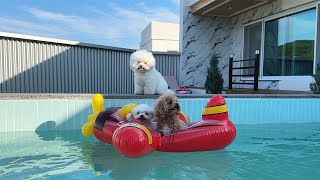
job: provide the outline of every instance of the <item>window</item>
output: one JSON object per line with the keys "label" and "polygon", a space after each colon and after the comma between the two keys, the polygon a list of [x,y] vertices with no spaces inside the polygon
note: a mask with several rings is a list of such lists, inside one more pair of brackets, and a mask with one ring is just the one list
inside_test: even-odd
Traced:
{"label": "window", "polygon": [[313,75],[314,50],[315,40],[316,18],[316,9],[312,9],[301,12],[269,21],[265,21],[265,31],[264,50],[263,73],[264,76],[296,76]]}
{"label": "window", "polygon": [[[261,38],[262,26],[262,22],[260,22],[250,25],[244,27],[244,44],[243,59],[254,59],[255,57],[255,52],[256,50],[260,50],[261,44]],[[256,62],[252,61],[246,61],[242,63],[244,67],[254,66]],[[250,75],[254,74],[254,69],[245,69],[244,71],[243,69],[243,74]]]}

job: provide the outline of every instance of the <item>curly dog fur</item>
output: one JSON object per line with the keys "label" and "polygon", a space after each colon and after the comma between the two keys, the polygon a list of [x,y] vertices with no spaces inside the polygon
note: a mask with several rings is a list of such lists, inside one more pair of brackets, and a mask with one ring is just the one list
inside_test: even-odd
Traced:
{"label": "curly dog fur", "polygon": [[155,121],[157,122],[157,126],[156,131],[164,135],[176,132],[177,131],[187,129],[187,125],[177,117],[180,112],[180,106],[178,102],[178,98],[170,93],[166,93],[158,98],[158,99],[155,106]]}
{"label": "curly dog fur", "polygon": [[126,122],[132,122],[135,120],[140,120],[140,124],[154,131],[155,131],[156,127],[156,123],[153,121],[154,117],[154,115],[153,108],[152,108],[146,104],[141,104],[137,106],[132,110],[132,113],[129,113],[126,117]]}

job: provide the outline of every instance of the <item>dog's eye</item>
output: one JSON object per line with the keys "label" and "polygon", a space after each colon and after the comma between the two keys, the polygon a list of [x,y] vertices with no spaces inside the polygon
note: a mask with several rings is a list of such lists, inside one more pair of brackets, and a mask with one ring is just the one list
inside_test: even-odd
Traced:
{"label": "dog's eye", "polygon": [[144,114],[148,115],[148,113],[146,113]]}
{"label": "dog's eye", "polygon": [[172,104],[172,101],[171,100],[167,103]]}
{"label": "dog's eye", "polygon": [[137,112],[137,114],[140,114],[140,112]]}

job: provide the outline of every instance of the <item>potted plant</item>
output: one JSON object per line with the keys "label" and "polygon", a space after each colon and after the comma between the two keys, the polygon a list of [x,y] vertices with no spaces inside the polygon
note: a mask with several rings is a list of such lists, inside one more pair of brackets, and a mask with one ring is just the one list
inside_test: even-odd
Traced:
{"label": "potted plant", "polygon": [[217,54],[213,54],[213,56],[211,57],[209,66],[207,70],[207,75],[205,85],[206,93],[213,94],[219,94],[222,92],[223,88],[223,84],[224,80],[223,81],[222,75],[220,71],[218,66],[219,62],[219,57]]}
{"label": "potted plant", "polygon": [[315,94],[320,94],[320,63],[319,65],[318,63],[317,68],[316,74],[313,75],[314,81],[315,82],[310,83],[310,90]]}

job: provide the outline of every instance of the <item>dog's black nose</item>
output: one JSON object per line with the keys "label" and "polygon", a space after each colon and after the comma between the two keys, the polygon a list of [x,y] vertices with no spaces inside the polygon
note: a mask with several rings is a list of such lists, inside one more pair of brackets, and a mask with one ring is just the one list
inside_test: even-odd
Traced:
{"label": "dog's black nose", "polygon": [[177,102],[175,105],[176,108],[179,108],[180,106]]}
{"label": "dog's black nose", "polygon": [[140,115],[140,118],[143,118],[143,115]]}

